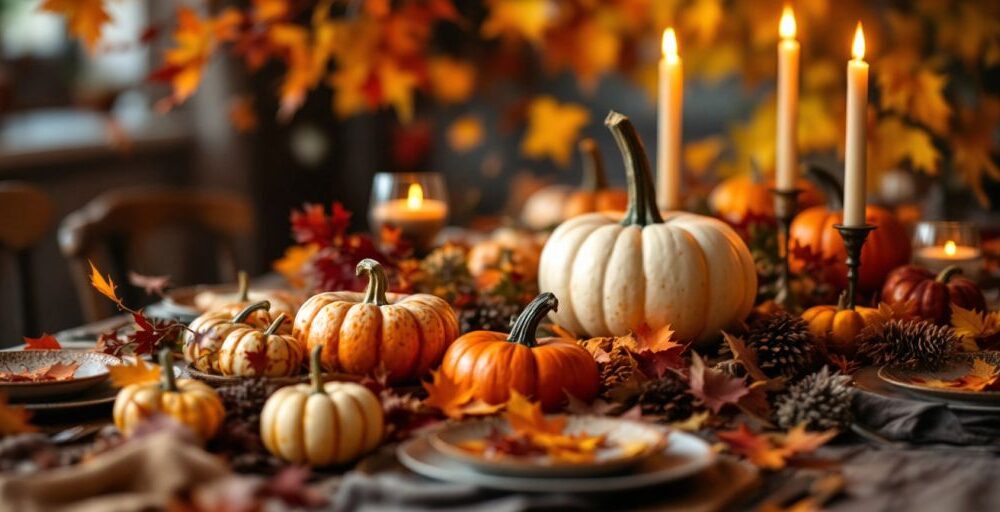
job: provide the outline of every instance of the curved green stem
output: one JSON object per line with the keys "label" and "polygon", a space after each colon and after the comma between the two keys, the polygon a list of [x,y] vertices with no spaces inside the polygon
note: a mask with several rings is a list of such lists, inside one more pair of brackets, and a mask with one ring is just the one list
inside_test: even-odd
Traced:
{"label": "curved green stem", "polygon": [[270,302],[265,300],[249,305],[239,312],[231,319],[230,323],[244,323],[249,316],[256,311],[260,311],[261,310],[266,311],[270,309]]}
{"label": "curved green stem", "polygon": [[537,344],[536,335],[537,326],[549,311],[556,311],[558,307],[558,301],[554,294],[550,292],[545,292],[540,294],[528,304],[517,318],[513,327],[506,341],[520,344],[530,348]]}
{"label": "curved green stem", "polygon": [[751,182],[755,184],[759,184],[763,183],[764,179],[762,170],[756,158],[750,157],[750,174]]}
{"label": "curved green stem", "polygon": [[324,393],[321,362],[321,356],[323,345],[320,344],[313,347],[310,353],[310,377],[311,385],[313,389],[313,393]]}
{"label": "curved green stem", "polygon": [[269,336],[275,334],[280,327],[285,321],[287,319],[287,315],[285,313],[281,313],[269,326],[264,332],[264,336]]}
{"label": "curved green stem", "polygon": [[161,369],[161,389],[165,392],[174,392],[178,391],[173,365],[173,355],[171,349],[165,346],[158,354],[158,358]]}
{"label": "curved green stem", "polygon": [[664,222],[656,204],[655,193],[649,161],[642,142],[628,117],[612,110],[605,119],[605,124],[611,132],[622,155],[627,175],[628,185],[629,206],[624,217],[620,223],[624,226],[634,225],[643,226]]}
{"label": "curved green stem", "polygon": [[580,189],[590,192],[596,192],[608,188],[608,183],[601,153],[595,140],[589,137],[581,140],[578,147],[581,154],[583,169],[583,178]]}
{"label": "curved green stem", "polygon": [[366,274],[369,280],[367,285],[363,302],[367,304],[374,304],[380,306],[387,305],[388,301],[386,295],[388,284],[388,279],[384,269],[380,263],[374,259],[366,258],[358,263],[356,270],[356,275]]}
{"label": "curved green stem", "polygon": [[937,276],[935,280],[938,282],[946,284],[954,275],[962,273],[962,269],[956,265],[950,265],[942,270]]}
{"label": "curved green stem", "polygon": [[247,302],[249,299],[249,277],[246,271],[238,271],[238,302]]}
{"label": "curved green stem", "polygon": [[827,208],[831,211],[837,211],[843,209],[843,189],[840,183],[827,170],[815,165],[809,165],[806,171],[807,177],[823,190],[827,200]]}

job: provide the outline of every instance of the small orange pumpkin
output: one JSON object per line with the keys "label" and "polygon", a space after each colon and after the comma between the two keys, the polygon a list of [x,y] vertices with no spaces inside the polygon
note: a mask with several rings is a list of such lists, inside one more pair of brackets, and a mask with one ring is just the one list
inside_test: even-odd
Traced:
{"label": "small orange pumpkin", "polygon": [[819,305],[808,309],[800,315],[807,324],[811,333],[818,337],[827,341],[827,347],[831,352],[850,357],[854,355],[856,348],[856,341],[862,330],[867,326],[880,321],[882,317],[877,309],[857,306],[854,310],[846,308],[846,291],[840,295],[839,305]]}
{"label": "small orange pumpkin", "polygon": [[[297,308],[301,303],[301,299],[297,298],[293,293],[281,290],[250,290],[249,275],[244,271],[239,271],[238,276],[238,285],[236,293],[221,293],[211,290],[200,292],[194,298],[194,306],[205,313],[220,312],[229,316],[235,315],[248,306],[261,301],[268,301],[271,305],[269,311],[274,314],[284,313],[290,317],[294,315]],[[268,317],[267,312],[257,311],[254,316]]]}
{"label": "small orange pumpkin", "polygon": [[503,404],[510,398],[511,390],[533,397],[547,410],[557,409],[567,401],[567,394],[588,402],[594,399],[599,389],[600,379],[596,363],[591,354],[571,340],[560,338],[544,338],[537,341],[535,332],[539,323],[548,312],[557,309],[558,301],[552,293],[542,293],[526,306],[515,322],[510,334],[488,331],[473,331],[462,336],[449,347],[442,362],[441,371],[464,389],[471,389],[474,397],[490,404]]}
{"label": "small orange pumpkin", "polygon": [[[766,218],[773,218],[775,214],[774,205],[774,198],[770,190],[774,187],[774,179],[764,180],[755,166],[750,174],[738,175],[725,179],[714,188],[709,196],[709,207],[715,215],[733,224],[739,224],[749,216],[758,216]],[[798,197],[799,208],[806,208],[822,204],[823,194],[815,186],[805,179],[800,179],[796,185],[803,191]]]}
{"label": "small orange pumpkin", "polygon": [[353,292],[327,292],[313,296],[303,305],[295,319],[293,332],[310,350],[317,345],[323,345],[322,361],[325,370],[365,375],[374,371],[382,364],[388,372],[390,381],[394,383],[418,379],[439,363],[446,348],[458,335],[457,317],[446,301],[430,294],[403,295],[386,293],[388,280],[383,267],[376,260],[366,259],[357,264],[357,275],[367,274],[369,281],[365,294]]}
{"label": "small orange pumpkin", "polygon": [[504,257],[510,257],[509,262],[513,267],[525,280],[532,281],[537,278],[538,267],[542,246],[531,234],[520,230],[505,227],[495,230],[486,240],[479,242],[472,246],[467,257],[467,265],[470,273],[474,278],[478,279],[491,268],[496,268]]}

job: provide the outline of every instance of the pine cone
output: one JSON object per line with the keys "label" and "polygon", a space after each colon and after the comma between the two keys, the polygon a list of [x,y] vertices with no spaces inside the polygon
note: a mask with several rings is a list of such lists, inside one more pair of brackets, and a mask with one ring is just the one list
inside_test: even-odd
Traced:
{"label": "pine cone", "polygon": [[807,372],[813,367],[816,357],[816,340],[810,332],[805,321],[799,317],[782,312],[761,318],[754,322],[747,337],[747,346],[756,351],[761,370],[770,377],[779,377],[794,378]]}
{"label": "pine cone", "polygon": [[804,423],[807,429],[813,430],[844,429],[853,421],[851,406],[853,392],[849,386],[850,378],[837,372],[831,373],[828,367],[824,366],[819,372],[812,373],[787,389],[787,391],[776,400],[776,420],[782,428],[789,429]]}
{"label": "pine cone", "polygon": [[502,300],[491,298],[481,299],[461,310],[459,314],[460,332],[465,333],[477,330],[508,332],[519,312],[520,308],[517,304],[511,304]]}
{"label": "pine cone", "polygon": [[896,319],[880,325],[867,328],[862,333],[858,349],[858,355],[875,365],[898,364],[927,367],[932,367],[941,363],[945,357],[953,353],[959,344],[952,328],[947,326],[938,326],[928,322],[919,320],[900,320]]}
{"label": "pine cone", "polygon": [[688,385],[682,378],[671,372],[667,372],[662,378],[654,380],[648,380],[642,383],[637,402],[641,407],[643,414],[657,416],[659,421],[666,422],[678,421],[690,417],[694,410],[694,397],[688,392]]}
{"label": "pine cone", "polygon": [[260,413],[268,397],[276,390],[274,385],[269,383],[264,379],[256,378],[252,379],[244,379],[237,383],[222,386],[217,389],[226,411],[227,419],[240,419],[252,422],[259,420]]}
{"label": "pine cone", "polygon": [[419,263],[419,275],[415,283],[417,290],[423,293],[430,293],[443,298],[452,304],[460,298],[472,294],[475,290],[474,281],[468,269],[467,258],[467,251],[463,246],[452,244],[446,244],[433,251]]}

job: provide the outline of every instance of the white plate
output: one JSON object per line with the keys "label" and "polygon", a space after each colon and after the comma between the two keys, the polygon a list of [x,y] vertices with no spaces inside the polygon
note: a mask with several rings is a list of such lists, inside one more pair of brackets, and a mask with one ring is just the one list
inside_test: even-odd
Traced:
{"label": "white plate", "polygon": [[81,392],[103,381],[109,377],[108,365],[121,364],[121,360],[117,357],[102,353],[70,350],[27,350],[0,352],[0,371],[9,372],[17,372],[32,371],[58,363],[66,364],[79,363],[71,379],[56,381],[28,382],[0,382],[0,391],[6,394],[11,400],[24,401],[68,396]]}
{"label": "white plate", "polygon": [[403,443],[397,449],[397,457],[404,466],[420,475],[442,481],[467,484],[485,488],[517,492],[605,493],[642,488],[690,477],[710,466],[715,461],[715,454],[706,442],[690,434],[679,432],[670,432],[668,439],[668,447],[661,453],[650,457],[624,474],[595,477],[565,478],[545,478],[487,474],[476,471],[467,465],[443,455],[431,446],[425,435]]}

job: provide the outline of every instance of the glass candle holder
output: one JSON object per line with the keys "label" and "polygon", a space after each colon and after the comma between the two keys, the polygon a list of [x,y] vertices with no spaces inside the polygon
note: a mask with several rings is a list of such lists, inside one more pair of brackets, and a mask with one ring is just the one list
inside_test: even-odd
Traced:
{"label": "glass candle holder", "polygon": [[443,176],[439,173],[397,173],[381,172],[374,176],[370,202],[369,219],[376,238],[380,239],[385,227],[398,228],[405,239],[412,243],[416,249],[423,250],[428,248],[437,234],[446,223],[448,212],[447,192]]}
{"label": "glass candle holder", "polygon": [[970,223],[951,221],[920,221],[915,227],[913,242],[913,262],[935,272],[939,272],[950,266],[958,266],[966,277],[974,280],[979,278],[982,271],[984,262],[980,242],[980,235],[975,226]]}

